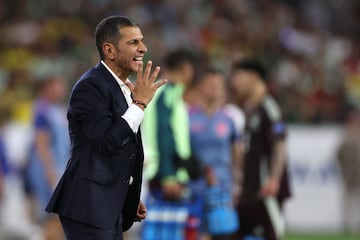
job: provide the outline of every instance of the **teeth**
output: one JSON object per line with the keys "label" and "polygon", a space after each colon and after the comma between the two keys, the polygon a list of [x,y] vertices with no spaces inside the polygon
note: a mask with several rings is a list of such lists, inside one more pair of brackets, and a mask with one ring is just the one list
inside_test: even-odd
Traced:
{"label": "teeth", "polygon": [[143,57],[136,57],[135,60],[138,61],[142,61],[143,59]]}

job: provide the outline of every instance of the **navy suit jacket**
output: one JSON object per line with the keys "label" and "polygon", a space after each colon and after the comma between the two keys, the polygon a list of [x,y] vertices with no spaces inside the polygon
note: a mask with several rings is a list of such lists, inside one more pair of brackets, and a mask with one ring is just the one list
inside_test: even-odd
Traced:
{"label": "navy suit jacket", "polygon": [[[46,210],[77,221],[86,224],[101,228],[113,227],[118,218],[122,218],[123,232],[130,228],[135,219],[140,197],[143,163],[143,151],[140,133],[135,134],[125,120],[121,117],[128,108],[126,100],[118,84],[111,74],[100,62],[98,65],[85,72],[75,84],[71,93],[67,116],[69,123],[69,130],[71,141],[71,156],[66,169],[57,186],[48,204]],[[131,177],[133,181],[129,185]]]}

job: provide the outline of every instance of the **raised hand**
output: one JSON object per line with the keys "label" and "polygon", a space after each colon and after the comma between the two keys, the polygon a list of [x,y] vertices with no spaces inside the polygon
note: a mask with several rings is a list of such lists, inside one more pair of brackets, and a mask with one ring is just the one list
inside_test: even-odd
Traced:
{"label": "raised hand", "polygon": [[160,67],[158,66],[156,67],[152,73],[151,72],[152,65],[152,61],[148,61],[145,69],[143,72],[143,63],[138,64],[137,76],[135,85],[133,84],[129,81],[126,82],[126,85],[131,89],[134,99],[139,102],[144,104],[146,105],[142,107],[144,107],[150,102],[154,95],[156,91],[160,86],[164,85],[167,81],[166,79],[160,80],[162,81],[155,82],[160,71]]}

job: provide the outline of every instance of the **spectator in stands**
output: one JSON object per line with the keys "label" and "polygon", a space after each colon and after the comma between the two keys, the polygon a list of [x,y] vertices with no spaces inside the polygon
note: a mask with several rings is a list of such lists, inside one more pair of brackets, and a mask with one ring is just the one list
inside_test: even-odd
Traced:
{"label": "spectator in stands", "polygon": [[33,84],[32,80],[27,71],[19,70],[15,70],[10,73],[8,78],[6,82],[7,83],[2,94],[2,100],[0,103],[0,107],[10,113],[9,120],[22,124],[29,125],[31,121],[31,107],[34,97]]}

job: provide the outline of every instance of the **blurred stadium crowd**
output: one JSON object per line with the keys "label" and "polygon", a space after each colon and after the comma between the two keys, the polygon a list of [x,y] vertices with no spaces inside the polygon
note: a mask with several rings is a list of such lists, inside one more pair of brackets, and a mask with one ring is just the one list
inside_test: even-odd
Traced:
{"label": "blurred stadium crowd", "polygon": [[31,106],[36,95],[35,90],[37,83],[48,76],[57,74],[63,76],[71,86],[81,73],[99,60],[95,46],[93,30],[100,19],[107,15],[118,14],[131,17],[140,23],[148,49],[147,57],[161,65],[160,60],[171,50],[179,46],[186,46],[199,54],[203,65],[213,65],[227,72],[235,59],[251,55],[260,59],[272,73],[268,84],[270,89],[282,108],[286,122],[300,124],[316,124],[343,123],[348,111],[360,108],[360,30],[357,23],[360,22],[360,2],[356,0],[220,0],[183,0],[179,1],[163,0],[59,0],[55,1],[41,0],[0,0],[0,127],[13,122],[30,125],[32,118]]}
{"label": "blurred stadium crowd", "polygon": [[[69,82],[74,81],[85,68],[97,61],[97,57],[93,39],[93,30],[100,17],[116,13],[133,17],[141,24],[146,42],[150,46],[148,56],[155,61],[177,45],[186,45],[196,50],[204,57],[204,61],[227,70],[233,59],[251,54],[259,57],[272,70],[272,79],[269,84],[275,96],[281,103],[287,122],[304,123],[324,123],[341,121],[348,107],[359,105],[360,91],[359,78],[359,31],[357,26],[360,16],[360,3],[355,0],[344,1],[336,0],[329,1],[295,0],[244,0],[180,1],[158,0],[154,1],[134,0],[113,1],[109,0],[62,0],[56,1],[34,0],[1,0],[0,5],[1,37],[0,44],[0,91],[2,95],[1,107],[10,108],[12,112],[17,112],[17,108],[32,97],[31,87],[33,83],[47,73],[59,73],[65,76]],[[14,115],[26,115],[22,112]]]}

